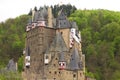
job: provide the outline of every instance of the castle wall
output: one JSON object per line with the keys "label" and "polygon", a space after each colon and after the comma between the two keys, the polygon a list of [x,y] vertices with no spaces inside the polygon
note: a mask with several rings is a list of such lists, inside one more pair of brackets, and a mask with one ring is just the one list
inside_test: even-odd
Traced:
{"label": "castle wall", "polygon": [[44,40],[43,44],[44,44],[43,50],[45,50],[50,47],[50,45],[52,42],[56,34],[55,31],[55,29],[51,28],[46,28],[48,27],[44,28],[44,36],[43,34],[44,38],[43,42]]}
{"label": "castle wall", "polygon": [[50,28],[37,27],[31,30],[32,31],[27,32],[26,41],[27,42],[26,47],[28,47],[29,45],[30,51],[30,67],[28,70],[26,67],[26,70],[28,74],[27,74],[28,76],[31,75],[31,79],[31,80],[35,80],[33,79],[32,78],[36,77],[33,75],[36,74],[42,75],[43,70],[44,66],[43,68],[44,62],[44,54],[47,47],[49,47],[50,43],[52,42],[53,38],[55,35],[55,30]]}
{"label": "castle wall", "polygon": [[70,29],[68,28],[64,28],[66,29],[60,29],[56,30],[56,34],[57,32],[61,32],[61,33],[66,44],[67,48],[69,48],[69,46],[70,40],[69,42],[70,36]]}

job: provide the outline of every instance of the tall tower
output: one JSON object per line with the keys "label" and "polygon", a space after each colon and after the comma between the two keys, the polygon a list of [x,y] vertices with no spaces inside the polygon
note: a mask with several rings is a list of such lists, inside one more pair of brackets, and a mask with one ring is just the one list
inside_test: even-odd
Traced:
{"label": "tall tower", "polygon": [[49,6],[48,9],[48,25],[49,27],[53,27],[53,19],[52,10]]}
{"label": "tall tower", "polygon": [[[70,22],[67,18],[63,10],[63,9],[58,13],[58,17],[55,20],[57,21],[53,22],[51,11],[52,12],[50,8],[48,8],[48,12],[44,7],[42,10],[34,12],[34,14],[33,21],[29,23],[26,29],[26,34],[27,32],[26,39],[26,47],[25,56],[26,54],[25,61],[25,69],[26,79],[29,80],[84,80],[85,78],[85,71],[84,73],[85,65],[85,57],[82,53],[81,46],[81,39],[80,34],[78,30],[77,26],[75,22]],[[57,26],[54,26],[55,25]]]}

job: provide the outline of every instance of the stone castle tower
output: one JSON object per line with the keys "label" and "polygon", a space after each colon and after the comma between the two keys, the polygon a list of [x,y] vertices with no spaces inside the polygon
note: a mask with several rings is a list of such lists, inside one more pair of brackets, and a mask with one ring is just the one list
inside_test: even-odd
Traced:
{"label": "stone castle tower", "polygon": [[77,26],[75,22],[70,22],[65,15],[64,11],[62,10],[58,13],[58,17],[57,18],[53,18],[51,8],[44,8],[39,11],[33,11],[32,20],[29,20],[29,21],[26,27],[26,43],[25,47],[26,47],[24,52],[25,54],[25,70],[26,80],[85,80],[85,56],[86,55],[82,54],[81,47],[81,36]]}

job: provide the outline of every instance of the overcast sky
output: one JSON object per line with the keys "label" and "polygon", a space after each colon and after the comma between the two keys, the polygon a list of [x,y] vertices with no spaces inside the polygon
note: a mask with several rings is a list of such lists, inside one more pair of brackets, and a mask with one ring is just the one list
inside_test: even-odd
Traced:
{"label": "overcast sky", "polygon": [[49,5],[62,4],[66,4],[71,3],[69,4],[74,5],[79,9],[86,9],[84,8],[89,9],[106,9],[116,11],[120,11],[120,0],[0,0],[0,22],[3,21],[4,21],[9,18],[14,18],[23,14],[27,14],[30,10],[31,8],[33,9],[36,5],[39,8],[41,6],[47,5],[51,6]]}

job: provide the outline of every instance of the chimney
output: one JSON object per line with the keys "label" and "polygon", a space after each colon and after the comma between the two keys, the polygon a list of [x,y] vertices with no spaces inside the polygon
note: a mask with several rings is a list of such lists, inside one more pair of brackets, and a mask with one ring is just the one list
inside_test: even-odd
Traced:
{"label": "chimney", "polygon": [[52,28],[53,26],[53,21],[52,10],[49,6],[48,9],[48,27]]}

